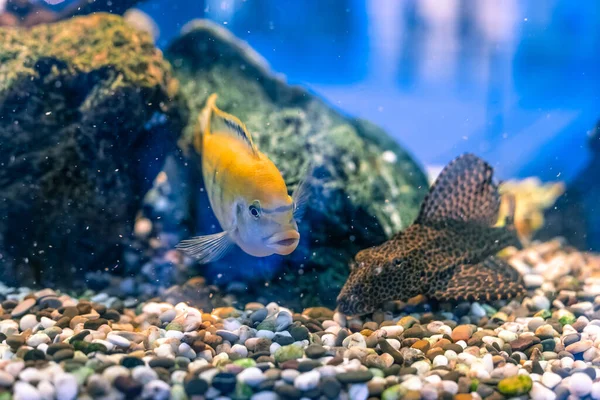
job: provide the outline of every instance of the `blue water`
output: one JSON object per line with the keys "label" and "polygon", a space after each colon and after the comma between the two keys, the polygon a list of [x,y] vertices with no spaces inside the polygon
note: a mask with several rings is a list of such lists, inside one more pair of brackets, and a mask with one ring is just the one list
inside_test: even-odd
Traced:
{"label": "blue water", "polygon": [[382,126],[425,165],[442,165],[463,151],[472,151],[493,163],[501,177],[537,175],[546,180],[571,179],[587,161],[586,132],[592,128],[600,113],[600,2],[563,0],[303,0],[191,1],[154,0],[144,4],[143,9],[154,17],[161,29],[160,46],[164,46],[173,38],[184,23],[193,18],[206,17],[223,24],[258,50],[276,71],[284,73],[290,82],[305,85],[344,112],[368,119]]}

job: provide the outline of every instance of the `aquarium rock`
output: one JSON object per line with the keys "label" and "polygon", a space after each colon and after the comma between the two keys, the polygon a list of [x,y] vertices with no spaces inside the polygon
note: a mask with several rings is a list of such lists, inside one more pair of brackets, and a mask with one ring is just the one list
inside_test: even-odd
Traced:
{"label": "aquarium rock", "polygon": [[[426,176],[408,153],[381,129],[371,123],[345,116],[303,88],[287,84],[282,77],[273,73],[259,54],[223,28],[207,21],[195,21],[184,28],[182,35],[172,43],[165,53],[173,67],[191,111],[189,125],[181,142],[182,153],[174,155],[167,163],[165,170],[170,192],[168,200],[179,213],[161,212],[161,225],[187,226],[188,230],[180,233],[181,240],[196,234],[214,233],[219,227],[203,190],[199,159],[190,146],[190,140],[197,116],[211,93],[218,93],[218,108],[234,114],[245,123],[259,149],[267,155],[281,171],[288,186],[292,191],[312,164],[314,168],[311,180],[311,200],[300,227],[301,243],[290,256],[259,259],[248,256],[238,249],[219,262],[195,269],[216,283],[226,285],[233,281],[254,282],[248,289],[260,287],[260,292],[273,299],[302,298],[302,304],[332,304],[348,273],[347,261],[360,249],[380,243],[393,233],[410,225],[428,188]],[[153,195],[154,204],[168,204],[160,201]]]}
{"label": "aquarium rock", "polygon": [[147,34],[134,30],[119,17],[106,14],[99,14],[48,25],[39,25],[29,30],[14,28],[0,28],[0,166],[0,190],[2,197],[0,204],[0,263],[4,282],[19,284],[74,284],[73,279],[82,278],[85,272],[98,269],[115,272],[122,271],[123,245],[132,232],[135,217],[143,196],[162,167],[166,154],[173,149],[187,116],[185,105],[177,95],[178,83],[172,76],[170,67]]}

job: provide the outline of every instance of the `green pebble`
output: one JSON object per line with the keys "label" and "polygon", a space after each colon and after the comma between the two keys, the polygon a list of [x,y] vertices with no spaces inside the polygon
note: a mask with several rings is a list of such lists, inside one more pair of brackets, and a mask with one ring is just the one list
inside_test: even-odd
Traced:
{"label": "green pebble", "polygon": [[401,385],[397,384],[386,389],[382,394],[382,400],[397,400],[403,398],[406,393],[407,393],[407,389]]}
{"label": "green pebble", "polygon": [[89,377],[94,374],[94,370],[88,367],[82,367],[72,372],[77,381],[79,386],[83,386],[87,379]]}
{"label": "green pebble", "polygon": [[145,304],[146,303],[142,303],[138,304],[135,310],[135,314],[137,315],[141,315],[143,312],[143,308]]}
{"label": "green pebble", "polygon": [[381,370],[377,368],[369,368],[369,370],[373,375],[375,377],[379,377],[384,378],[385,376],[384,372]]}
{"label": "green pebble", "polygon": [[498,390],[503,394],[509,396],[519,396],[527,394],[531,390],[533,382],[530,376],[526,375],[518,375],[512,377],[506,378],[502,380],[498,383]]}
{"label": "green pebble", "polygon": [[243,358],[241,359],[236,360],[232,363],[235,365],[240,366],[244,368],[254,367],[256,364],[255,360],[254,360],[250,358]]}
{"label": "green pebble", "polygon": [[470,392],[476,392],[478,388],[479,384],[479,380],[475,379],[474,378],[471,382],[470,387]]}
{"label": "green pebble", "polygon": [[108,350],[104,344],[100,343],[91,343],[87,346],[87,350],[83,352],[87,354],[94,352],[106,353],[109,351]]}
{"label": "green pebble", "polygon": [[486,312],[487,316],[491,316],[497,313],[497,310],[494,308],[486,304],[483,304],[482,307]]}
{"label": "green pebble", "polygon": [[181,324],[173,322],[172,322],[168,324],[165,329],[168,331],[172,330],[181,332],[183,331],[183,327]]}
{"label": "green pebble", "polygon": [[236,385],[235,389],[235,393],[233,397],[236,399],[249,399],[253,396],[253,391],[251,387],[246,384],[239,382]]}
{"label": "green pebble", "polygon": [[552,315],[552,313],[548,310],[545,309],[538,312],[533,316],[535,317],[539,317],[544,319],[545,320],[551,317]]}
{"label": "green pebble", "polygon": [[80,340],[78,340],[71,343],[70,343],[76,351],[81,351],[85,353],[87,352],[88,346],[90,346],[90,343]]}
{"label": "green pebble", "polygon": [[559,318],[559,323],[564,326],[565,325],[569,324],[569,325],[573,324],[576,320],[575,316],[571,314],[567,315],[562,316],[564,317]]}
{"label": "green pebble", "polygon": [[299,346],[291,344],[293,345],[282,346],[277,350],[274,355],[276,362],[281,363],[291,360],[298,359],[303,357],[303,350]]}
{"label": "green pebble", "polygon": [[170,396],[170,400],[188,400],[188,397],[182,384],[175,384],[171,389]]}
{"label": "green pebble", "polygon": [[273,320],[264,320],[258,325],[256,329],[259,330],[263,330],[275,332],[276,328],[275,323]]}

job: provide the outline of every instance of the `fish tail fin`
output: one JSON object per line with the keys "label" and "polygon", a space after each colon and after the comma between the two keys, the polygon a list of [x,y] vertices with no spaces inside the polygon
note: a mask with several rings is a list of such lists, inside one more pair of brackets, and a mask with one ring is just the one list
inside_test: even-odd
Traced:
{"label": "fish tail fin", "polygon": [[425,199],[416,222],[424,224],[446,220],[453,220],[476,223],[486,226],[491,226],[497,221],[500,204],[500,197],[497,184],[493,180],[493,169],[489,164],[472,154],[467,153],[458,157],[445,167],[439,175]]}
{"label": "fish tail fin", "polygon": [[506,262],[497,257],[492,256],[477,264],[469,265],[461,265],[457,267],[454,274],[445,282],[441,281],[432,288],[427,295],[439,301],[491,301],[516,298],[526,295],[526,291],[522,277],[516,269]]}

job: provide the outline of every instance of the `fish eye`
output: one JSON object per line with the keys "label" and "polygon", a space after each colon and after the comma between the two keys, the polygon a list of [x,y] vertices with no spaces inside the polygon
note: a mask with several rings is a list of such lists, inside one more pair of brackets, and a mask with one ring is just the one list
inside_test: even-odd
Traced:
{"label": "fish eye", "polygon": [[258,219],[259,218],[261,213],[260,210],[260,206],[256,204],[253,204],[249,206],[249,211],[252,216],[256,219]]}

